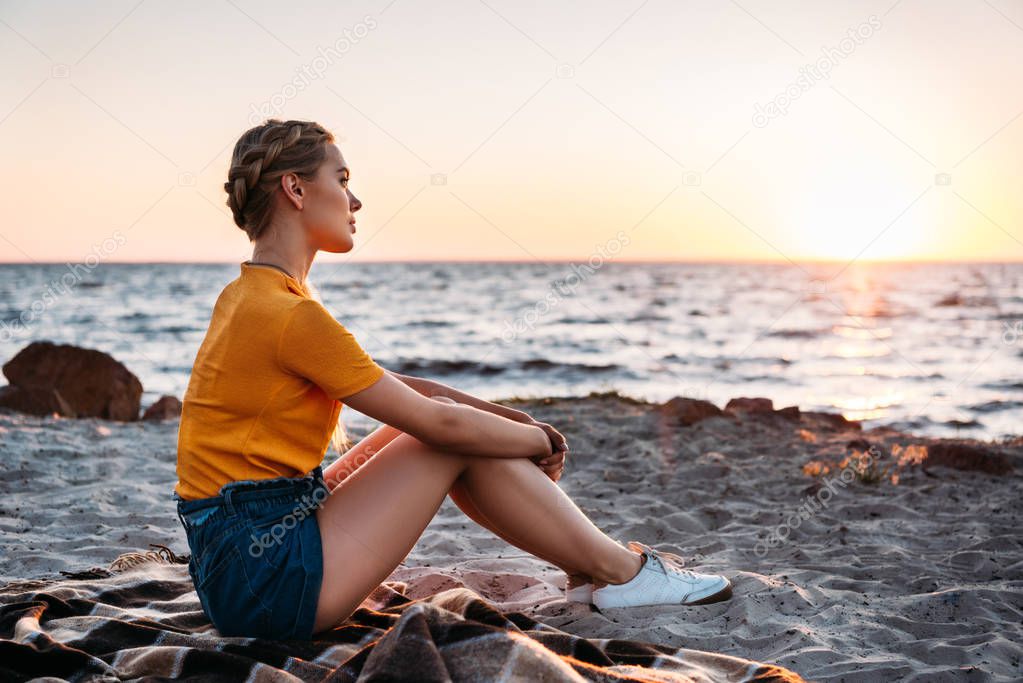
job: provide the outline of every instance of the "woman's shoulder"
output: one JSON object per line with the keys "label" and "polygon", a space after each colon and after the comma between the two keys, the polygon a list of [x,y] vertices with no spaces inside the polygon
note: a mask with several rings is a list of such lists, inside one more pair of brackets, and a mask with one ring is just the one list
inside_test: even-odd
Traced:
{"label": "woman's shoulder", "polygon": [[312,298],[296,297],[295,301],[289,301],[286,305],[287,311],[286,316],[288,328],[309,330],[344,329],[343,326],[333,314],[322,302]]}
{"label": "woman's shoulder", "polygon": [[210,322],[223,325],[240,326],[257,325],[268,331],[273,328],[276,322],[282,326],[289,320],[298,307],[308,300],[297,294],[287,291],[252,291],[246,287],[245,283],[235,280],[226,285],[215,302]]}

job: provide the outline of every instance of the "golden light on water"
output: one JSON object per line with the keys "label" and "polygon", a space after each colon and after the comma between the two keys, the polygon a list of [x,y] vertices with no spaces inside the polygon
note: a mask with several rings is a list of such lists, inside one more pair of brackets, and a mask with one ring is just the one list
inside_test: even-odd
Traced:
{"label": "golden light on water", "polygon": [[888,346],[878,343],[843,343],[836,346],[833,351],[832,355],[842,358],[878,358],[890,355],[891,352]]}
{"label": "golden light on water", "polygon": [[892,335],[892,329],[888,327],[878,328],[867,328],[856,326],[839,324],[832,327],[832,332],[837,335],[849,339],[861,340],[882,339],[889,339]]}
{"label": "golden light on water", "polygon": [[[832,355],[842,358],[878,358],[890,355],[892,351],[887,340],[891,338],[893,333],[891,327],[870,327],[871,320],[864,321],[857,317],[846,316],[839,323],[832,326],[832,333],[840,339],[832,349]],[[874,301],[864,305],[868,310],[876,312],[883,308]]]}
{"label": "golden light on water", "polygon": [[900,404],[904,398],[904,394],[900,391],[891,391],[876,394],[856,396],[836,396],[830,399],[829,403],[839,409],[844,417],[849,420],[865,420],[885,417],[888,413],[888,408]]}

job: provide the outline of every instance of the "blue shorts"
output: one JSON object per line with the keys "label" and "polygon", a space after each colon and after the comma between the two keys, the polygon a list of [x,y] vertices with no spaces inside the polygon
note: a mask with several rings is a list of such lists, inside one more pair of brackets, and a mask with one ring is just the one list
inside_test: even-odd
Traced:
{"label": "blue shorts", "polygon": [[187,501],[174,494],[179,518],[184,528],[191,554],[188,568],[204,612],[221,635],[283,639],[311,639],[323,574],[322,544],[315,511],[330,494],[318,467],[306,477],[231,482],[222,487],[218,496]]}

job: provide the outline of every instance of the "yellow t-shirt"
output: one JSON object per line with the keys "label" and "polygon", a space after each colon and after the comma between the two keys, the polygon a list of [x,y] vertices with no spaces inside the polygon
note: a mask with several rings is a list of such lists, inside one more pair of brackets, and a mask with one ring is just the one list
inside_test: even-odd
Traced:
{"label": "yellow t-shirt", "polygon": [[343,404],[338,400],[372,386],[385,372],[360,346],[352,335],[295,279],[273,266],[252,264],[247,261],[240,264],[241,275],[226,286],[216,301],[207,332],[197,354],[184,398],[178,437],[176,494],[187,500],[217,496],[222,485],[233,481],[304,476],[321,463]]}

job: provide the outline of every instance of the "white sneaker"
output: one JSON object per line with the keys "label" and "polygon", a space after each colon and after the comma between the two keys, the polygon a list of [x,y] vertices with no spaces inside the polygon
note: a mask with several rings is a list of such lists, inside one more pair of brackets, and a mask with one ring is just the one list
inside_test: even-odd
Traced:
{"label": "white sneaker", "polygon": [[650,605],[701,605],[726,600],[732,596],[731,583],[724,576],[703,574],[681,568],[665,553],[661,553],[643,544],[632,541],[628,543],[629,549],[644,554],[644,563],[637,575],[624,584],[611,584],[592,590],[592,601],[598,608],[627,607]]}
{"label": "white sneaker", "polygon": [[[565,587],[565,600],[568,602],[573,602],[585,604],[593,604],[593,594],[594,588],[592,582],[588,582],[572,588]],[[685,565],[685,560],[678,555],[669,552],[659,551],[660,557],[681,568]]]}
{"label": "white sneaker", "polygon": [[573,588],[565,588],[565,598],[567,602],[574,602],[588,604],[592,604],[593,583],[585,583]]}

